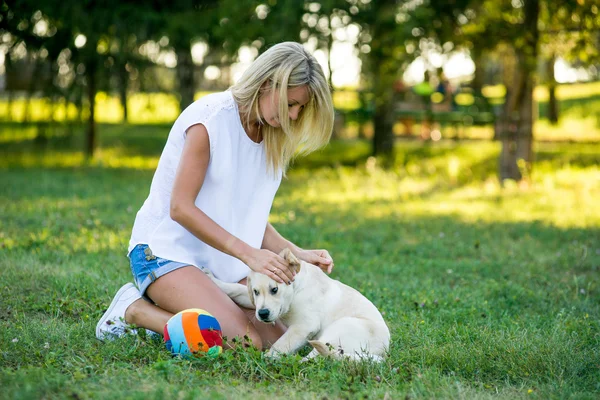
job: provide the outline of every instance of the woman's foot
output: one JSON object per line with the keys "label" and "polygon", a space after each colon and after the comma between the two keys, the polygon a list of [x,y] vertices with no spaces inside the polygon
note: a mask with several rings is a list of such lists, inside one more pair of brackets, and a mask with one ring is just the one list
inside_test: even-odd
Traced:
{"label": "woman's foot", "polygon": [[96,337],[100,340],[110,340],[128,334],[137,334],[136,329],[132,328],[125,320],[125,313],[128,307],[141,298],[138,288],[131,283],[128,283],[119,289],[106,312],[103,314],[96,327]]}

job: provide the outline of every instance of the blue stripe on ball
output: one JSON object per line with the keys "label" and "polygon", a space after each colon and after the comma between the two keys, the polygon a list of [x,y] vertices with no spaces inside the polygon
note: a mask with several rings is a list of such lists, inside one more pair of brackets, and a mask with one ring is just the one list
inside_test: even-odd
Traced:
{"label": "blue stripe on ball", "polygon": [[217,319],[212,316],[208,315],[200,314],[198,317],[198,324],[201,330],[202,329],[208,329],[221,330],[220,326],[217,320]]}
{"label": "blue stripe on ball", "polygon": [[191,355],[183,329],[182,322],[182,313],[174,315],[169,322],[167,327],[171,343],[171,350],[174,354],[187,355]]}

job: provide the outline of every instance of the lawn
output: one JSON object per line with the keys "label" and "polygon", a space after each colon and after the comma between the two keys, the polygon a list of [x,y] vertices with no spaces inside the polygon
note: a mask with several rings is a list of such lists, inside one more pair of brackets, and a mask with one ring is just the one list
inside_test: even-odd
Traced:
{"label": "lawn", "polygon": [[368,144],[360,141],[332,143],[327,149],[295,163],[276,198],[270,220],[282,234],[300,245],[328,248],[336,261],[332,276],[360,290],[379,307],[393,332],[389,358],[382,364],[340,362],[322,359],[302,364],[296,356],[268,363],[254,350],[227,352],[217,359],[184,360],[172,358],[162,344],[143,335],[103,344],[94,338],[94,327],[116,290],[131,278],[125,253],[135,213],[146,196],[165,135],[164,127],[102,126],[101,149],[95,161],[85,162],[76,139],[55,138],[42,146],[17,138],[24,133],[0,131],[0,326],[0,398],[276,398],[597,398],[600,394],[600,144],[537,144],[533,178],[527,187],[510,182],[502,188],[494,177],[499,144],[484,142],[458,143],[443,141],[433,144],[398,142],[394,167],[383,171],[368,154]]}

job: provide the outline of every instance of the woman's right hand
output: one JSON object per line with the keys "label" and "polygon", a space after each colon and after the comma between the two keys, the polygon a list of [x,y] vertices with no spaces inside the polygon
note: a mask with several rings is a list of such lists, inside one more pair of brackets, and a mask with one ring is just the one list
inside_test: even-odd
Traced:
{"label": "woman's right hand", "polygon": [[280,283],[292,284],[291,283],[294,279],[294,272],[292,271],[288,262],[277,254],[265,249],[253,249],[249,256],[243,261],[251,269],[256,272],[264,274]]}

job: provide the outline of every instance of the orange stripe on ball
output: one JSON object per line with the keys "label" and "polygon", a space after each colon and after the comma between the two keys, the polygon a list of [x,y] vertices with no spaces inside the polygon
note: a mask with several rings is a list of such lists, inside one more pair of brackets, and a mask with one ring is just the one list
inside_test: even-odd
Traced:
{"label": "orange stripe on ball", "polygon": [[200,351],[204,351],[205,353],[209,349],[205,342],[203,337],[198,327],[198,315],[194,312],[185,312],[182,316],[182,325],[183,329],[189,349],[192,353]]}

